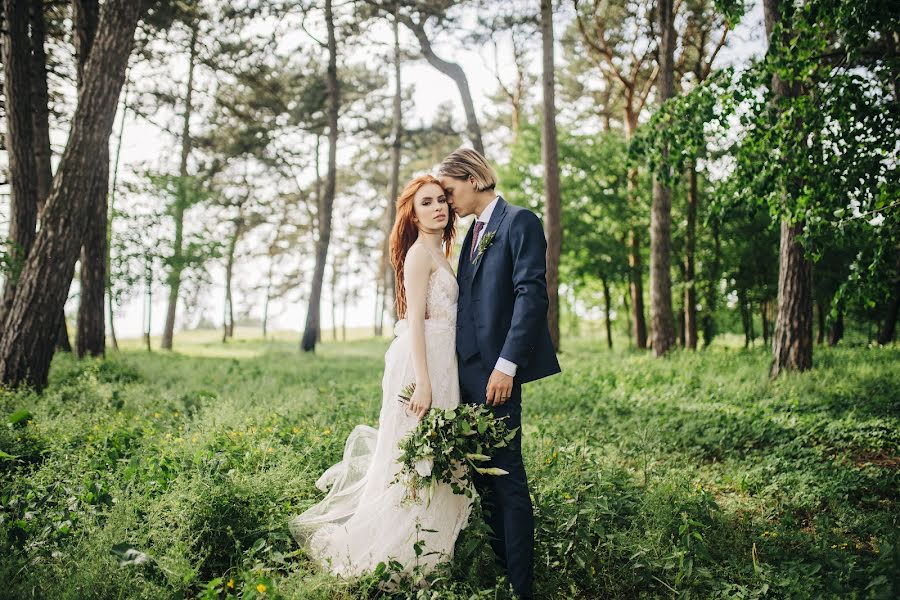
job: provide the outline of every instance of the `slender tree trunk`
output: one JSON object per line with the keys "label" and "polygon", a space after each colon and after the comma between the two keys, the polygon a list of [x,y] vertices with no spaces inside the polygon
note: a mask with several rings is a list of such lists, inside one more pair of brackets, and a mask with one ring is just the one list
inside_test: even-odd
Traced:
{"label": "slender tree trunk", "polygon": [[768,347],[769,343],[770,334],[770,330],[768,312],[769,302],[760,302],[760,310],[762,326],[762,333],[765,347]]}
{"label": "slender tree trunk", "polygon": [[151,353],[151,337],[152,325],[151,321],[152,315],[152,264],[150,259],[145,254],[145,292],[146,300],[144,310],[145,319],[144,326],[144,339],[147,351]]}
{"label": "slender tree trunk", "polygon": [[321,298],[324,277],[324,273],[331,233],[332,215],[336,183],[336,160],[338,124],[339,90],[336,61],[337,55],[334,19],[332,11],[332,0],[325,0],[325,18],[328,35],[328,49],[329,57],[326,78],[329,149],[328,170],[326,179],[324,196],[319,204],[319,236],[316,247],[316,262],[304,334],[301,343],[301,349],[306,352],[314,351],[320,334],[320,320]]}
{"label": "slender tree trunk", "polygon": [[611,299],[609,285],[608,281],[606,277],[602,277],[601,279],[604,297],[605,325],[608,348],[612,351],[613,345],[612,335],[611,332],[612,328],[611,321]]}
{"label": "slender tree trunk", "polygon": [[222,343],[226,342],[228,337],[233,337],[233,297],[232,290],[234,259],[237,241],[241,233],[241,219],[239,216],[235,221],[234,229],[230,238],[226,258],[226,274],[225,289],[226,293],[224,306]]}
{"label": "slender tree trunk", "polygon": [[31,98],[32,88],[32,62],[28,29],[29,23],[27,0],[3,0],[3,7],[5,19],[2,35],[2,60],[4,76],[6,139],[9,180],[10,184],[10,216],[8,238],[12,243],[9,253],[13,261],[13,268],[6,276],[0,311],[0,325],[4,322],[13,304],[22,271],[30,252],[36,236],[38,198],[34,127]]}
{"label": "slender tree trunk", "polygon": [[173,348],[174,327],[180,290],[181,276],[183,268],[183,240],[184,218],[188,202],[188,160],[191,149],[190,119],[192,114],[192,99],[194,84],[194,73],[197,56],[199,26],[195,21],[191,27],[188,71],[184,113],[182,121],[181,150],[178,189],[173,214],[175,236],[168,276],[169,293],[166,317],[160,348],[169,350]]}
{"label": "slender tree trunk", "polygon": [[708,347],[711,343],[715,335],[715,314],[719,293],[718,289],[720,277],[721,251],[720,228],[717,220],[713,220],[711,224],[713,239],[713,257],[710,269],[708,283],[706,287],[706,298],[705,307],[703,315],[703,324],[704,348]]}
{"label": "slender tree trunk", "polygon": [[836,318],[832,325],[829,335],[829,341],[828,339],[829,346],[836,346],[843,337],[844,333],[844,314],[843,307],[839,307]]}
{"label": "slender tree trunk", "polygon": [[689,173],[689,186],[688,190],[686,246],[684,266],[685,270],[685,289],[684,298],[685,310],[684,315],[685,347],[692,350],[696,350],[698,337],[697,314],[697,287],[695,262],[696,246],[696,222],[699,197],[696,164],[691,162]]}
{"label": "slender tree trunk", "polygon": [[[391,229],[396,218],[396,202],[399,195],[399,183],[402,143],[402,110],[401,63],[401,48],[399,38],[399,25],[398,12],[395,12],[395,17],[393,25],[394,41],[394,80],[395,86],[393,102],[393,125],[391,153],[391,174],[390,193],[388,199],[388,204],[383,261],[384,285],[383,283],[384,296],[383,303],[393,306],[395,302],[396,283],[394,271],[390,263],[389,238]],[[399,2],[395,6],[395,11],[399,11]],[[379,320],[383,319],[384,310],[382,310],[382,316]],[[396,314],[391,310],[390,315]]]}
{"label": "slender tree trunk", "polygon": [[[647,349],[647,329],[645,317],[643,294],[643,279],[639,232],[637,227],[631,225],[628,232],[628,241],[629,288],[631,299],[633,331],[635,346],[639,349]],[[627,190],[630,204],[637,204],[638,186],[638,172],[636,167],[631,167],[627,175]],[[630,140],[637,125],[637,120],[635,116],[632,121],[626,119],[626,139]]]}
{"label": "slender tree trunk", "polygon": [[113,276],[111,265],[112,233],[112,229],[118,172],[120,161],[125,122],[127,116],[130,82],[127,72],[123,95],[123,113],[117,138],[117,148],[114,161],[110,190],[109,211],[107,221],[107,244],[106,267],[107,277],[106,288],[109,316],[110,333],[112,346],[115,350],[119,350],[114,322],[114,303],[112,282]]}
{"label": "slender tree trunk", "polygon": [[32,70],[31,79],[33,98],[34,156],[36,168],[37,203],[38,220],[52,183],[52,153],[49,132],[49,100],[45,46],[46,28],[44,13],[44,0],[31,0],[32,22],[31,40],[32,52]]}
{"label": "slender tree trunk", "polygon": [[816,298],[816,308],[818,328],[817,339],[817,344],[820,345],[824,344],[825,336],[826,322],[824,301],[820,298]]}
{"label": "slender tree trunk", "polygon": [[896,329],[896,325],[900,311],[900,246],[896,250],[896,261],[893,276],[893,293],[884,315],[884,319],[877,335],[876,340],[879,345],[885,345],[891,343],[895,335]]}
{"label": "slender tree trunk", "polygon": [[384,310],[382,291],[383,278],[376,277],[376,286],[374,323],[374,335],[378,337],[382,336],[382,317]]}
{"label": "slender tree trunk", "polygon": [[[799,240],[804,224],[801,220],[794,224],[783,218],[780,227],[778,306],[773,343],[773,359],[769,376],[775,378],[784,370],[804,371],[812,368],[813,337],[812,332],[812,280],[811,263],[806,257]],[[764,20],[767,36],[770,40],[775,26],[782,21],[782,0],[763,0]],[[798,83],[790,84],[773,73],[771,85],[776,102],[797,97],[800,92]],[[791,202],[793,190],[783,190],[783,202]],[[782,32],[785,37],[791,35],[791,26]],[[792,188],[799,189],[801,183],[797,182]]]}
{"label": "slender tree trunk", "polygon": [[[76,325],[76,352],[79,359],[88,356],[105,356],[105,305],[107,256],[108,252],[107,225],[109,166],[109,142],[108,137],[103,144],[98,144],[100,170],[93,179],[94,186],[89,192],[93,197],[91,204],[93,209],[82,238],[79,306]],[[78,85],[80,89],[84,81],[84,68],[90,55],[98,26],[100,9],[98,0],[75,0],[73,4],[74,38],[78,69]]]}
{"label": "slender tree trunk", "polygon": [[0,344],[0,379],[9,387],[27,384],[41,391],[45,386],[59,328],[58,315],[65,302],[83,232],[92,213],[90,190],[94,189],[96,174],[102,171],[102,155],[97,146],[108,143],[141,8],[140,3],[129,0],[108,0],[104,4],[96,37],[84,71],[84,83],[72,121],[71,132],[42,214],[42,223],[20,277],[13,302],[6,317]]}
{"label": "slender tree trunk", "polygon": [[743,331],[745,339],[744,348],[749,347],[751,340],[751,316],[748,310],[747,293],[745,289],[739,288],[737,291],[737,295]]}
{"label": "slender tree trunk", "polygon": [[624,312],[626,320],[626,334],[628,338],[629,345],[633,345],[633,338],[632,340],[633,331],[631,323],[631,313],[629,305],[629,294],[627,289],[623,296],[623,304]]}
{"label": "slender tree trunk", "polygon": [[330,296],[331,304],[332,336],[332,341],[338,341],[337,307],[339,300],[337,293],[338,281],[338,266],[333,258],[332,267],[332,274],[330,284],[331,292]]}
{"label": "slender tree trunk", "polygon": [[468,130],[474,149],[484,156],[484,150],[480,125],[479,125],[467,79],[464,71],[458,64],[444,60],[436,55],[432,48],[429,36],[425,30],[423,23],[417,23],[407,16],[399,15],[400,20],[414,35],[418,41],[424,57],[430,65],[453,80],[459,90],[467,122]]}
{"label": "slender tree trunk", "polygon": [[[650,233],[651,242],[650,263],[651,326],[653,352],[655,356],[665,355],[675,344],[675,333],[671,287],[671,188],[657,176],[654,177]],[[657,82],[657,95],[661,105],[675,95],[674,86],[674,54],[675,42],[673,0],[660,0],[657,4],[658,22],[660,33],[660,61],[659,78]],[[668,148],[666,144],[663,148],[663,163],[668,153]]]}
{"label": "slender tree trunk", "polygon": [[552,341],[558,352],[560,345],[559,300],[558,294],[560,257],[562,241],[561,208],[555,102],[552,4],[551,0],[541,0],[541,25],[543,54],[543,119],[542,153],[544,172],[544,199],[545,203],[544,218],[545,235],[547,239],[546,266],[547,291],[549,300],[548,319]]}

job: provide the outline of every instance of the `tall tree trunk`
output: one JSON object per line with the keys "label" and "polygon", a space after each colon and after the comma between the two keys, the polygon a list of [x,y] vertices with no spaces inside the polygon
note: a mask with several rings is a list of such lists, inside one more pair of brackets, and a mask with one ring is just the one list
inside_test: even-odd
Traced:
{"label": "tall tree trunk", "polygon": [[685,256],[684,265],[685,272],[684,313],[684,346],[689,349],[696,350],[698,337],[697,316],[697,289],[695,259],[696,249],[696,222],[698,206],[698,187],[696,163],[691,162],[689,169],[689,180],[687,204],[687,223]]}
{"label": "tall tree trunk", "polygon": [[44,13],[44,0],[31,0],[32,29],[31,33],[32,61],[32,71],[31,78],[33,101],[34,154],[36,170],[37,202],[38,220],[52,183],[52,153],[49,132],[49,100],[45,46],[46,28]]}
{"label": "tall tree trunk", "polygon": [[147,351],[151,352],[151,339],[152,325],[151,321],[152,315],[152,284],[153,280],[152,273],[152,263],[148,256],[145,255],[145,291],[144,322],[144,340]]}
{"label": "tall tree trunk", "polygon": [[559,302],[558,294],[560,257],[562,241],[561,206],[556,121],[554,78],[554,42],[551,0],[541,0],[541,21],[543,66],[542,70],[543,94],[543,116],[542,155],[544,171],[544,227],[547,240],[546,263],[546,277],[549,302],[548,319],[552,342],[558,352],[560,345]]}
{"label": "tall tree trunk", "polygon": [[762,326],[762,333],[765,347],[768,347],[770,334],[769,320],[768,313],[768,309],[769,303],[766,301],[760,303],[760,310]]}
{"label": "tall tree trunk", "polygon": [[3,0],[3,6],[5,19],[2,35],[2,60],[4,75],[6,138],[8,167],[10,186],[10,216],[8,238],[12,243],[9,252],[13,261],[13,267],[6,277],[0,309],[0,326],[4,323],[14,302],[21,273],[29,255],[36,236],[38,198],[34,127],[31,98],[32,88],[32,62],[28,29],[29,23],[27,0]]}
{"label": "tall tree trunk", "polygon": [[467,122],[468,132],[475,150],[484,155],[481,129],[477,119],[473,101],[465,73],[459,64],[447,61],[437,56],[432,48],[429,36],[425,30],[423,23],[415,22],[411,17],[400,14],[399,19],[414,35],[419,43],[423,56],[430,65],[453,80],[459,90]]}
{"label": "tall tree trunk", "polygon": [[713,258],[709,273],[709,277],[707,285],[705,289],[706,293],[706,300],[702,319],[703,325],[704,348],[708,347],[711,343],[715,335],[715,314],[719,293],[718,287],[720,278],[721,250],[720,227],[718,221],[714,219],[711,224],[713,239]]}
{"label": "tall tree trunk", "polygon": [[750,317],[748,314],[747,307],[746,290],[742,288],[738,288],[737,293],[738,306],[740,314],[742,326],[742,329],[745,339],[744,347],[747,348],[750,343]]}
{"label": "tall tree trunk", "polygon": [[128,96],[130,84],[127,72],[123,95],[123,112],[117,137],[117,148],[114,161],[110,189],[106,236],[107,240],[106,269],[107,276],[106,285],[106,290],[109,314],[110,337],[113,349],[119,350],[114,321],[114,303],[112,282],[113,276],[111,265],[112,233],[112,224],[113,220],[116,190],[124,130],[128,107]]}
{"label": "tall tree trunk", "polygon": [[[671,287],[671,188],[656,176],[654,178],[651,212],[650,240],[651,246],[650,261],[651,328],[653,352],[655,356],[663,356],[675,345],[675,333]],[[660,0],[657,4],[658,22],[660,33],[660,64],[657,94],[660,105],[674,96],[674,54],[675,42],[673,0]],[[663,164],[668,153],[668,145],[663,145]]]}
{"label": "tall tree trunk", "polygon": [[896,254],[896,260],[894,274],[893,294],[887,307],[881,327],[879,329],[876,340],[879,345],[884,345],[888,344],[893,340],[896,330],[896,325],[900,311],[900,246],[895,250]]}
{"label": "tall tree trunk", "polygon": [[337,294],[338,280],[338,265],[333,258],[332,265],[332,274],[330,284],[331,291],[330,295],[331,305],[332,335],[332,341],[338,341],[338,333],[337,310],[339,299]]}
{"label": "tall tree trunk", "polygon": [[[107,238],[107,202],[109,171],[109,139],[97,146],[101,168],[94,178],[94,188],[88,192],[94,197],[91,203],[93,210],[82,238],[79,308],[76,325],[76,352],[78,357],[105,355],[105,302],[108,243]],[[73,4],[74,38],[78,69],[78,85],[80,89],[84,81],[84,67],[89,57],[97,30],[100,9],[98,0],[75,0]]]}
{"label": "tall tree trunk", "polygon": [[[632,318],[635,346],[639,349],[647,349],[647,328],[645,318],[643,290],[643,278],[639,231],[635,225],[630,225],[628,233],[628,242],[629,288],[632,311]],[[638,172],[636,167],[630,167],[627,176],[627,190],[629,201],[632,205],[636,205],[639,192],[638,185]],[[631,139],[637,126],[637,117],[629,115],[626,121],[626,141]]]}
{"label": "tall tree trunk", "polygon": [[[41,213],[52,184],[52,152],[49,131],[49,99],[45,45],[46,41],[46,26],[44,0],[31,0],[31,80],[33,99],[34,156],[36,173],[37,199],[37,222],[39,222]],[[64,309],[60,309],[57,319],[59,323],[59,328],[56,349],[60,351],[71,352],[72,348],[69,339]]]}
{"label": "tall tree trunk", "polygon": [[382,292],[383,278],[379,277],[376,277],[375,303],[374,326],[374,335],[378,337],[382,336],[382,318],[384,310],[384,301]]}
{"label": "tall tree trunk", "polygon": [[228,337],[233,337],[233,296],[232,291],[234,259],[237,241],[241,233],[241,219],[239,216],[235,221],[233,231],[229,243],[226,258],[226,274],[225,289],[226,293],[224,306],[222,343],[226,342]]}
{"label": "tall tree trunk", "polygon": [[[399,178],[402,143],[402,110],[401,63],[401,48],[399,38],[399,2],[395,8],[393,27],[394,41],[394,81],[395,85],[393,103],[392,145],[390,153],[391,159],[391,176],[381,265],[383,282],[382,283],[381,311],[376,316],[376,335],[381,335],[385,310],[388,303],[392,308],[395,304],[396,278],[390,262],[389,236],[396,218],[396,203],[399,193]],[[394,310],[388,313],[394,315]]]}
{"label": "tall tree trunk", "polygon": [[174,327],[183,268],[183,239],[184,217],[188,202],[188,160],[191,149],[190,119],[192,114],[192,99],[194,84],[194,72],[198,49],[199,24],[193,21],[191,28],[188,71],[184,113],[182,122],[181,149],[178,189],[173,214],[175,236],[168,276],[169,294],[166,318],[160,348],[171,350],[173,346]]}
{"label": "tall tree trunk", "polygon": [[820,297],[816,299],[816,309],[818,326],[817,339],[816,344],[821,345],[824,343],[825,337],[826,322],[824,301]]}
{"label": "tall tree trunk", "polygon": [[608,281],[606,277],[602,277],[601,280],[603,288],[605,320],[605,325],[608,348],[611,350],[613,347],[613,343],[611,331],[612,327],[611,322],[611,299],[609,285]]}
{"label": "tall tree trunk", "polygon": [[39,391],[45,388],[54,345],[59,330],[58,315],[65,302],[83,232],[93,211],[89,191],[94,189],[96,174],[102,171],[102,155],[97,146],[108,143],[141,8],[140,3],[129,0],[108,0],[104,4],[96,37],[84,71],[84,83],[72,121],[71,132],[42,214],[42,223],[20,277],[14,300],[6,317],[0,344],[0,380],[9,387],[27,383]]}
{"label": "tall tree trunk", "polygon": [[325,18],[328,35],[327,43],[329,56],[326,78],[329,150],[328,167],[324,195],[319,203],[319,235],[316,246],[316,262],[312,283],[305,329],[301,343],[301,349],[306,352],[314,351],[320,334],[320,320],[321,298],[324,277],[324,273],[331,233],[332,215],[336,183],[336,157],[338,130],[339,86],[337,75],[336,57],[337,53],[334,20],[332,9],[332,0],[325,0]]}
{"label": "tall tree trunk", "polygon": [[828,339],[829,346],[835,346],[843,338],[844,332],[844,313],[843,308],[841,305],[838,309],[837,315],[831,327],[829,334],[829,341]]}
{"label": "tall tree trunk", "polygon": [[[778,290],[778,306],[773,343],[773,359],[769,376],[775,378],[784,370],[804,371],[812,367],[813,338],[812,333],[812,276],[811,263],[806,257],[802,246],[799,241],[804,225],[802,221],[792,223],[783,217],[780,227],[779,277]],[[771,45],[772,33],[776,25],[782,21],[782,0],[763,0],[764,18],[766,33]],[[782,100],[797,97],[800,91],[797,83],[791,84],[781,79],[777,74],[773,74],[771,84],[776,103]],[[790,202],[793,190],[783,190],[783,202]],[[781,34],[787,37],[792,34],[789,26]]]}

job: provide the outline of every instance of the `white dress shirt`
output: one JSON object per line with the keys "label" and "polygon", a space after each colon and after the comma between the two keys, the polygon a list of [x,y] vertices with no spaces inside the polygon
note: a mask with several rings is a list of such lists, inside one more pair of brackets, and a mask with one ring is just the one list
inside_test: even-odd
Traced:
{"label": "white dress shirt", "polygon": [[[485,207],[480,216],[476,220],[484,223],[479,235],[472,240],[472,247],[476,248],[481,237],[486,231],[492,214],[500,196],[498,194],[493,201]],[[515,377],[517,370],[517,364],[502,357],[499,357],[494,368],[511,377]]]}

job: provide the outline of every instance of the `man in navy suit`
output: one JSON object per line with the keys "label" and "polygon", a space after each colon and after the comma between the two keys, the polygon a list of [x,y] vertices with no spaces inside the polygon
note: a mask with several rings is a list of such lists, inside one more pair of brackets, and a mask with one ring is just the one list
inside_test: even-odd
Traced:
{"label": "man in navy suit", "polygon": [[534,532],[533,511],[521,451],[521,420],[522,384],[558,373],[560,368],[551,339],[547,320],[548,300],[546,285],[546,243],[540,218],[531,211],[508,203],[495,191],[496,175],[482,155],[472,149],[459,149],[443,160],[437,172],[449,201],[459,217],[477,215],[463,242],[457,273],[459,292],[456,343],[458,359],[461,399],[465,403],[486,405],[511,428],[520,428],[508,447],[494,452],[489,466],[507,470],[507,476],[475,475],[475,481],[487,522],[493,533],[491,544],[517,595],[521,598],[533,598],[533,558]]}

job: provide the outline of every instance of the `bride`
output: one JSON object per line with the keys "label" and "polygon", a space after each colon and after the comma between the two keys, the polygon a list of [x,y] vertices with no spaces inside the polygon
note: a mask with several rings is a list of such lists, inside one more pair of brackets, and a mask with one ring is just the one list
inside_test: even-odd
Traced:
{"label": "bride", "polygon": [[[347,438],[342,460],[326,470],[316,482],[317,488],[328,492],[324,499],[289,522],[292,535],[320,565],[339,577],[355,577],[375,569],[379,563],[395,560],[403,565],[403,573],[429,572],[437,563],[452,559],[454,545],[460,530],[466,526],[471,509],[471,499],[453,493],[449,485],[439,484],[429,504],[404,502],[404,485],[391,483],[400,469],[398,443],[432,407],[446,409],[459,405],[460,396],[455,345],[458,288],[455,276],[447,260],[455,235],[455,215],[438,180],[425,174],[410,181],[397,200],[397,215],[390,237],[391,262],[396,274],[396,305],[398,317],[394,339],[386,353],[378,429],[362,424],[356,426]],[[417,385],[407,405],[398,397],[404,387],[413,382]],[[419,543],[421,555],[415,551]]]}

